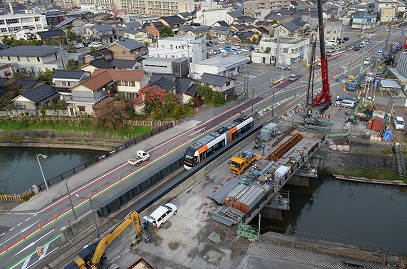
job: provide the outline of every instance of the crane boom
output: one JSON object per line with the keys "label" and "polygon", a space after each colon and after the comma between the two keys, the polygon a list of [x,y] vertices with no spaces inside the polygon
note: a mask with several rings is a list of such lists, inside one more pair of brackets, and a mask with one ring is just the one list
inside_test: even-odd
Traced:
{"label": "crane boom", "polygon": [[316,95],[313,101],[313,106],[321,106],[331,102],[331,95],[329,86],[328,71],[328,58],[325,52],[324,27],[322,11],[322,0],[317,0],[318,13],[319,33],[320,48],[321,70],[322,84],[322,88],[321,92]]}

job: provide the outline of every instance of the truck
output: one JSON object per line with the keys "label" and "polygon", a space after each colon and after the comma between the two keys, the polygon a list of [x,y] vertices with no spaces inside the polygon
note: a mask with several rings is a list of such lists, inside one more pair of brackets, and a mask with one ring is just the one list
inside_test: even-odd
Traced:
{"label": "truck", "polygon": [[150,159],[150,154],[142,150],[138,150],[135,156],[128,160],[128,163],[135,166],[140,164],[141,162],[146,161]]}
{"label": "truck", "polygon": [[251,164],[257,160],[260,160],[262,157],[262,155],[256,154],[252,152],[246,150],[242,150],[241,152],[232,157],[229,163],[229,168],[230,172],[231,172],[238,175],[242,174],[246,168],[248,168]]}
{"label": "truck", "polygon": [[139,214],[135,211],[131,211],[117,227],[99,240],[97,244],[96,243],[86,246],[80,251],[78,256],[75,260],[64,267],[64,269],[92,269],[103,268],[103,263],[105,260],[105,251],[108,245],[116,238],[131,224],[133,224],[136,231],[135,239],[132,245],[138,244],[142,239],[142,235],[144,230],[142,225],[140,223]]}

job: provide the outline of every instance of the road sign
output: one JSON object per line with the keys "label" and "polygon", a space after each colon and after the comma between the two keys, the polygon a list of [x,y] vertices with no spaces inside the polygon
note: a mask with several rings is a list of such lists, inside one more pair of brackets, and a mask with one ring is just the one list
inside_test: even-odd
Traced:
{"label": "road sign", "polygon": [[38,256],[42,256],[44,254],[43,251],[43,247],[40,246],[36,248],[36,251]]}

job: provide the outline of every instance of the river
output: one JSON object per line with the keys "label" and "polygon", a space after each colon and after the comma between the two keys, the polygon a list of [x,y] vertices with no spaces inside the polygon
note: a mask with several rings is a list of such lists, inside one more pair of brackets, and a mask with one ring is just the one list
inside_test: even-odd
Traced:
{"label": "river", "polygon": [[0,192],[9,193],[21,193],[28,190],[33,184],[37,185],[43,182],[43,180],[37,159],[37,154],[42,154],[48,156],[45,158],[39,156],[39,160],[44,173],[45,178],[48,180],[57,176],[91,159],[101,155],[101,152],[97,151],[69,149],[39,148],[0,148]]}
{"label": "river", "polygon": [[[369,249],[380,248],[398,253],[407,253],[407,233],[405,228],[407,223],[407,187],[368,184],[337,180],[330,176],[323,175],[316,179],[311,179],[309,188],[289,186],[290,194],[290,210],[283,213],[283,221],[277,222],[262,218],[261,227],[262,232],[272,231],[304,237],[327,240],[361,246]],[[40,153],[49,156],[47,159],[39,158],[46,178],[50,179],[90,159],[100,155],[100,152],[83,150],[32,148],[0,148],[0,191],[14,193],[20,193],[30,188],[32,184],[38,184],[42,182],[42,178],[36,157]],[[257,220],[252,222],[257,225]]]}

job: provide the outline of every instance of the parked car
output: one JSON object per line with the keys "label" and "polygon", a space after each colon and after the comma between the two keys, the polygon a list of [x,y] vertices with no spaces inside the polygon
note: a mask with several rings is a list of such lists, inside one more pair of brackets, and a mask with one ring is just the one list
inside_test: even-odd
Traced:
{"label": "parked car", "polygon": [[396,130],[404,130],[404,121],[403,117],[399,116],[395,116],[397,117],[394,117],[394,126]]}
{"label": "parked car", "polygon": [[244,52],[248,52],[251,51],[247,48],[241,48],[241,51]]}
{"label": "parked car", "polygon": [[80,48],[84,48],[84,44],[82,43],[81,43],[74,44],[74,47],[78,49]]}
{"label": "parked car", "polygon": [[355,51],[358,51],[362,48],[358,45],[357,45],[353,47],[354,52]]}
{"label": "parked car", "polygon": [[177,213],[177,208],[174,204],[168,203],[164,204],[166,205],[161,206],[149,215],[144,217],[143,219],[147,221],[149,224],[156,228],[158,228],[162,227],[165,222],[174,215],[178,214]]}
{"label": "parked car", "polygon": [[226,47],[225,45],[223,49],[226,51],[231,51],[232,49],[230,45],[226,45]]}
{"label": "parked car", "polygon": [[102,47],[102,43],[100,42],[91,42],[88,46],[88,47],[93,48],[97,48]]}

